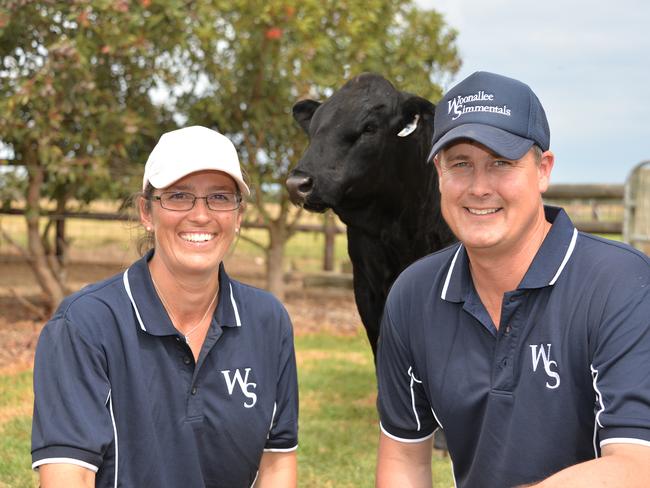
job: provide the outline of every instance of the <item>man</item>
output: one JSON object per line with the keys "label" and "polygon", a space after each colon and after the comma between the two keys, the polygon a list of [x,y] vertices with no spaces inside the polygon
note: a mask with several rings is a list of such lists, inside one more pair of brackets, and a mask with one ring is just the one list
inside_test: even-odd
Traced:
{"label": "man", "polygon": [[541,195],[547,188],[554,161],[545,111],[528,85],[493,73],[477,72],[448,92],[436,109],[432,154],[439,176],[443,216],[461,242],[422,259],[410,266],[396,281],[387,300],[381,330],[377,367],[381,429],[377,473],[377,487],[431,487],[431,436],[436,428],[444,428],[458,488],[531,486],[550,487],[647,486],[650,475],[650,259],[630,247],[577,231],[562,209],[543,206]]}

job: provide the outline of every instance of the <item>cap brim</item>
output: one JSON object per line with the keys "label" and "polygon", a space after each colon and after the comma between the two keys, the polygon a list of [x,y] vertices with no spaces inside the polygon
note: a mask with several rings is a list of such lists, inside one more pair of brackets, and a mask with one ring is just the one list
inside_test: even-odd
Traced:
{"label": "cap brim", "polygon": [[481,124],[465,124],[453,128],[435,143],[430,152],[427,161],[431,160],[438,152],[450,144],[463,139],[468,139],[477,142],[486,147],[496,154],[504,158],[511,160],[517,160],[523,157],[530,149],[533,145],[534,141],[513,134],[504,130],[490,126]]}

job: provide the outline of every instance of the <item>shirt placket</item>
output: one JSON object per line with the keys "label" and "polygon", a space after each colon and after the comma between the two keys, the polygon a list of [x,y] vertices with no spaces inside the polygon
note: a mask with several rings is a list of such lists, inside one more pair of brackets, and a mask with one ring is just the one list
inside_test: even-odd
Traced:
{"label": "shirt placket", "polygon": [[205,387],[206,375],[201,374],[206,363],[210,363],[208,357],[216,343],[223,333],[223,329],[213,322],[204,341],[199,357],[198,362],[195,364],[188,344],[183,344],[188,353],[190,362],[188,366],[192,368],[191,382],[189,388],[186,415],[188,419],[202,418],[204,413],[204,400],[205,392],[203,391]]}
{"label": "shirt placket", "polygon": [[494,390],[510,392],[514,389],[514,378],[516,347],[521,328],[521,321],[524,293],[520,291],[513,291],[504,294],[493,362],[493,376],[492,387]]}

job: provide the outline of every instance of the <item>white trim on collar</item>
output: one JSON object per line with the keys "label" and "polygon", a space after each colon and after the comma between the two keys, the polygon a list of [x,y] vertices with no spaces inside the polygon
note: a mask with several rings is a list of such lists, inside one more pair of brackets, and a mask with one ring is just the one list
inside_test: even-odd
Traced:
{"label": "white trim on collar", "polygon": [[449,268],[445,281],[441,295],[441,299],[446,300],[446,295],[449,284],[451,278],[452,272],[454,268],[457,257],[462,247],[462,243],[461,245],[459,245],[458,249],[454,255],[453,259]]}
{"label": "white trim on collar", "polygon": [[146,328],[142,320],[135,302],[131,291],[128,276],[128,268],[123,274],[123,281],[125,288],[127,294],[131,302],[135,312],[138,321],[140,326],[143,331],[147,332]]}
{"label": "white trim on collar", "polygon": [[577,228],[574,228],[572,238],[570,242],[569,246],[560,266],[552,280],[550,281],[549,285],[554,285],[557,280],[562,272],[574,250],[578,234]]}
{"label": "white trim on collar", "polygon": [[[127,294],[131,302],[141,329],[146,332],[148,332],[142,320],[137,306],[133,297],[129,282],[128,273],[128,268],[123,274],[123,283]],[[241,327],[241,322],[239,313],[237,305],[235,300],[231,283],[229,283],[230,293],[230,297],[233,308],[234,313],[237,327]]]}
{"label": "white trim on collar", "polygon": [[232,285],[233,284],[229,283],[230,293],[231,302],[232,304],[235,316],[236,322],[237,327],[241,327],[241,322],[239,314],[238,309],[233,293]]}

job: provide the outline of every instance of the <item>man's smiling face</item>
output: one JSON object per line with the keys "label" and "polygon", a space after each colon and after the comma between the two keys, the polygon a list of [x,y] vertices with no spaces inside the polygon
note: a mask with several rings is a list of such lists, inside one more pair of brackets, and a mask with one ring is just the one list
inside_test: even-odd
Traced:
{"label": "man's smiling face", "polygon": [[439,175],[442,213],[444,218],[456,236],[468,250],[493,250],[498,253],[514,250],[522,244],[545,218],[540,196],[547,188],[553,161],[552,153],[547,151],[539,157],[534,148],[530,150],[519,160],[509,160],[502,158],[476,142],[465,140],[449,146],[441,151],[435,158],[435,164]]}

